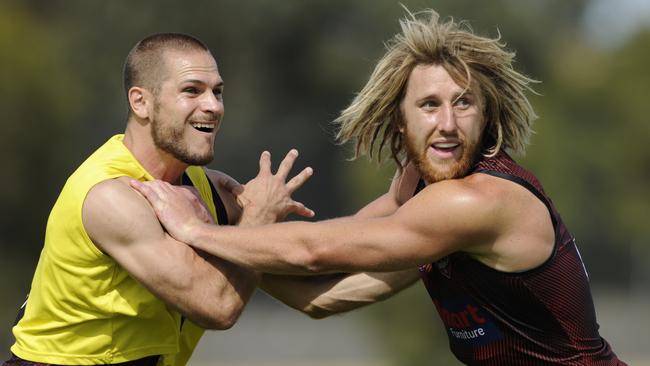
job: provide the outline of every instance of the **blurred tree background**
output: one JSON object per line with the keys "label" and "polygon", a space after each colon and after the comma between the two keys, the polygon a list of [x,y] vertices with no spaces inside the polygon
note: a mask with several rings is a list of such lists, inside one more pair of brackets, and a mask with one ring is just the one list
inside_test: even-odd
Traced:
{"label": "blurred tree background", "polygon": [[[10,327],[27,291],[42,243],[47,215],[67,176],[109,136],[123,131],[127,111],[120,79],[123,59],[136,41],[153,32],[187,32],[203,40],[213,51],[225,81],[226,119],[216,143],[216,159],[211,165],[245,182],[255,174],[260,151],[269,149],[277,161],[291,146],[300,149],[299,168],[307,164],[315,168],[315,177],[296,195],[316,210],[318,220],[351,213],[386,189],[395,168],[388,163],[380,166],[364,161],[349,162],[350,148],[335,146],[331,122],[364,84],[384,49],[383,43],[400,29],[397,20],[405,15],[398,2],[362,0],[196,1],[0,0],[0,161],[6,172],[0,182],[0,266],[4,273],[0,282],[0,355],[6,355],[11,340]],[[497,0],[481,3],[467,0],[403,1],[411,11],[434,7],[441,15],[469,20],[476,32],[493,36],[501,34],[509,49],[517,51],[517,67],[541,82],[535,88],[541,95],[530,98],[540,117],[527,155],[517,159],[539,175],[578,242],[594,288],[615,289],[620,296],[647,295],[650,282],[648,238],[650,234],[650,120],[650,71],[650,6],[643,1],[557,0]],[[438,320],[421,284],[402,295],[366,311],[368,326],[382,336],[386,356],[394,365],[453,364]]]}

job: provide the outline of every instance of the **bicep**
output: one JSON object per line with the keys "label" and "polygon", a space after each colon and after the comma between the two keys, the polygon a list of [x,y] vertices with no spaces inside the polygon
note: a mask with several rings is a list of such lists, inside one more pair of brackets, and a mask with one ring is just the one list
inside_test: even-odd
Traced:
{"label": "bicep", "polygon": [[435,187],[429,187],[400,207],[394,214],[384,217],[356,220],[343,220],[333,223],[325,240],[332,242],[337,235],[339,239],[334,246],[322,244],[320,258],[325,264],[334,264],[333,269],[349,271],[387,271],[405,269],[432,262],[456,251],[468,250],[471,246],[491,240],[494,226],[489,210],[482,199],[464,189],[448,189],[448,185]]}
{"label": "bicep", "polygon": [[155,293],[160,294],[161,285],[182,285],[175,282],[184,277],[181,272],[191,267],[194,261],[201,260],[192,249],[182,243],[178,242],[164,232],[153,211],[144,198],[121,182],[115,180],[101,183],[93,188],[87,195],[83,208],[83,222],[88,234],[98,248],[111,257],[133,277]]}
{"label": "bicep", "polygon": [[200,254],[186,244],[176,241],[162,229],[153,210],[144,198],[122,182],[114,180],[101,183],[89,192],[83,207],[83,222],[89,235],[95,244],[155,296],[204,328],[227,329],[234,323],[257,284],[257,278],[255,274],[218,258]]}
{"label": "bicep", "polygon": [[336,270],[347,271],[393,271],[416,267],[424,262],[428,262],[435,251],[432,247],[432,240],[418,226],[398,220],[394,215],[373,218],[352,222],[348,222],[332,225],[330,232],[338,232],[339,240],[334,244],[320,244],[317,250],[315,267],[320,271],[332,271]]}

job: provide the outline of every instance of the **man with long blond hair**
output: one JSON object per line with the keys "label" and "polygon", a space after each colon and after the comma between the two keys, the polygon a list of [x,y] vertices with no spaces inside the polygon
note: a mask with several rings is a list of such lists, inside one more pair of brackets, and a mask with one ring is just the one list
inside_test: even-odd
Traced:
{"label": "man with long blond hair", "polygon": [[[431,10],[409,16],[400,22],[402,30],[391,41],[365,87],[338,119],[340,142],[355,141],[355,157],[366,154],[381,161],[381,151],[387,147],[399,170],[388,191],[354,216],[312,223],[292,222],[249,228],[223,228],[205,223],[195,217],[200,208],[190,203],[173,187],[162,182],[132,183],[152,204],[163,224],[175,238],[189,245],[235,263],[268,273],[301,274],[345,272],[358,273],[336,280],[336,285],[357,278],[347,302],[342,299],[323,311],[327,313],[348,310],[348,304],[374,301],[389,295],[406,285],[413,272],[392,272],[416,267],[446,328],[452,353],[463,363],[474,365],[624,365],[599,333],[587,275],[575,242],[538,180],[510,157],[509,152],[524,152],[536,116],[526,96],[533,81],[512,68],[514,54],[505,50],[499,38],[493,39],[475,35],[464,23],[441,19]],[[379,277],[362,272],[385,272],[383,292],[378,290]],[[243,191],[265,184],[262,178],[249,182]],[[233,193],[242,192],[242,187],[231,185]]]}

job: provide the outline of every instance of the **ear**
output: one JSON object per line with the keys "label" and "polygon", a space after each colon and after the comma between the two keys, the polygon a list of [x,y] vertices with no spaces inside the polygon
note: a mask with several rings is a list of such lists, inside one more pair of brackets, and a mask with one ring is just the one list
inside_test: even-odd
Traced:
{"label": "ear", "polygon": [[128,92],[128,99],[130,107],[134,114],[138,117],[142,119],[146,119],[150,117],[150,112],[151,94],[145,89],[138,87],[131,87]]}

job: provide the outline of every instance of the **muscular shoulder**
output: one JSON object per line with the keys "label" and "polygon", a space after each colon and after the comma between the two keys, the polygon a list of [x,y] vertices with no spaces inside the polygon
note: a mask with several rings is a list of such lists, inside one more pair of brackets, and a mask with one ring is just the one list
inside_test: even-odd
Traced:
{"label": "muscular shoulder", "polygon": [[423,201],[435,203],[435,207],[445,207],[450,210],[460,210],[466,212],[466,216],[474,213],[478,215],[497,210],[504,204],[503,198],[508,192],[508,188],[503,185],[489,176],[483,176],[474,175],[460,179],[446,180],[431,184],[424,188],[418,196],[421,196]]}
{"label": "muscular shoulder", "polygon": [[446,180],[429,185],[402,206],[394,216],[398,227],[405,228],[404,233],[413,232],[428,240],[427,245],[433,248],[432,253],[433,259],[452,252],[462,251],[471,255],[480,261],[496,269],[508,271],[518,271],[534,267],[548,258],[553,242],[553,232],[548,212],[540,201],[523,187],[513,182],[484,174],[476,174],[460,179]]}
{"label": "muscular shoulder", "polygon": [[480,252],[482,248],[488,248],[496,242],[507,230],[509,223],[508,203],[505,198],[508,193],[508,188],[488,177],[471,176],[466,178],[440,181],[429,185],[402,206],[398,211],[401,221],[418,228],[427,235],[438,240],[443,241],[442,246],[448,248],[452,251],[460,250],[470,252]]}
{"label": "muscular shoulder", "polygon": [[490,208],[502,220],[501,225],[512,230],[512,226],[519,227],[527,217],[536,216],[548,216],[548,211],[545,205],[531,192],[521,185],[512,181],[486,174],[477,173],[460,180],[480,198],[480,202]]}
{"label": "muscular shoulder", "polygon": [[127,176],[118,178],[106,180],[99,183],[90,189],[84,202],[84,209],[94,213],[95,209],[103,208],[102,213],[111,214],[115,212],[121,213],[128,217],[132,217],[143,212],[154,213],[145,199],[133,189],[129,185]]}
{"label": "muscular shoulder", "polygon": [[118,244],[128,244],[142,237],[154,237],[163,235],[162,229],[153,210],[145,199],[128,185],[128,178],[118,178],[104,181],[97,184],[89,191],[83,205],[82,215],[84,227],[93,241],[101,250],[106,251],[107,246]]}
{"label": "muscular shoulder", "polygon": [[498,226],[498,234],[494,243],[477,251],[481,256],[477,258],[486,264],[497,269],[507,271],[519,271],[533,268],[542,263],[549,257],[552,251],[554,242],[554,230],[548,208],[534,194],[520,184],[504,179],[485,174],[474,174],[464,179],[465,183],[474,188],[481,198],[481,202],[490,208],[490,212],[494,217],[494,224]]}

